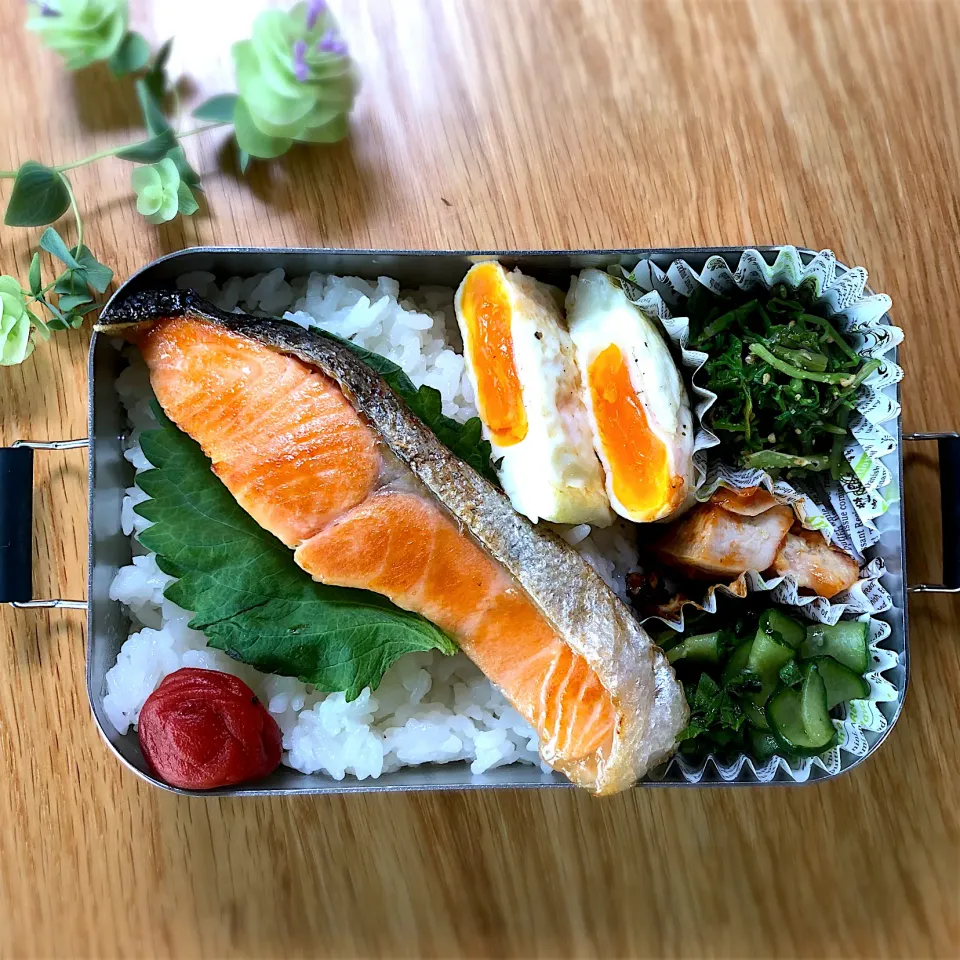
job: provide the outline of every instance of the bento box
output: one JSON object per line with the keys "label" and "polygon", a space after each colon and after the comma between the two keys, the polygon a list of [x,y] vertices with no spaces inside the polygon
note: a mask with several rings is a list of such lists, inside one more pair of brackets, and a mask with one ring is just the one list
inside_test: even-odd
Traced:
{"label": "bento box", "polygon": [[[169,255],[143,268],[118,289],[104,311],[103,319],[137,291],[173,284],[178,277],[203,271],[218,277],[251,276],[281,267],[288,276],[305,276],[312,272],[358,277],[373,281],[382,275],[396,279],[402,288],[431,286],[456,287],[473,263],[492,256],[545,282],[565,283],[571,273],[588,267],[632,269],[642,259],[665,269],[680,258],[696,272],[720,258],[734,270],[745,248],[720,248],[547,252],[435,252],[196,248]],[[134,773],[153,784],[175,790],[151,774],[134,732],[119,735],[102,708],[107,674],[128,634],[128,620],[120,603],[110,599],[110,586],[118,570],[131,560],[130,541],[120,528],[124,492],[131,484],[132,468],[123,455],[122,439],[128,425],[114,383],[125,362],[108,336],[94,333],[89,356],[89,558],[87,660],[87,689],[95,722],[109,747]],[[567,778],[532,765],[511,765],[474,775],[463,761],[396,770],[372,780],[335,779],[319,774],[307,775],[283,766],[262,781],[206,792],[210,795],[270,795],[343,793],[376,791],[543,787],[569,786]],[[832,772],[814,766],[808,781],[822,780],[853,768],[876,750],[895,724],[902,707],[909,674],[902,504],[894,500],[876,521],[877,541],[864,552],[865,559],[882,561],[882,584],[890,599],[888,607],[875,615],[890,628],[882,646],[896,656],[896,665],[884,674],[897,695],[877,705],[883,720],[865,733],[867,748],[859,757],[840,751],[838,767]],[[749,767],[741,765],[733,778],[708,765],[695,785],[758,784]],[[645,779],[642,786],[694,786],[675,763]],[[896,420],[896,448],[882,460],[896,490],[902,489],[902,453],[899,416]],[[941,444],[943,470],[955,463],[954,444]],[[948,496],[944,496],[944,526],[956,523]],[[945,580],[955,588],[956,566],[947,557]],[[775,260],[781,247],[758,248],[769,264]],[[889,393],[899,406],[899,384],[889,384]],[[794,779],[778,772],[772,782],[791,784]],[[814,251],[799,251],[805,263],[813,259]],[[17,599],[24,600],[22,576]],[[838,277],[848,269],[837,264]]]}

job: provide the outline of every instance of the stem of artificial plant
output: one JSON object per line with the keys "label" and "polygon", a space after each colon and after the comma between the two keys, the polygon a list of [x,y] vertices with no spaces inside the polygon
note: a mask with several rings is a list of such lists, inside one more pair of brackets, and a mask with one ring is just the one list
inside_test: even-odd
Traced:
{"label": "stem of artificial plant", "polygon": [[[124,144],[98,152],[76,161],[51,167],[55,172],[60,173],[115,155],[123,150],[133,147],[138,147],[150,142],[153,137],[130,144]],[[222,126],[229,125],[229,121],[219,121],[198,127],[178,135],[178,140],[208,131]],[[12,179],[17,176],[18,170],[2,170],[0,174],[0,179]]]}
{"label": "stem of artificial plant", "polygon": [[59,176],[65,187],[68,193],[72,210],[74,215],[77,227],[77,249],[79,251],[83,243],[83,225],[72,186],[68,178],[60,171]]}

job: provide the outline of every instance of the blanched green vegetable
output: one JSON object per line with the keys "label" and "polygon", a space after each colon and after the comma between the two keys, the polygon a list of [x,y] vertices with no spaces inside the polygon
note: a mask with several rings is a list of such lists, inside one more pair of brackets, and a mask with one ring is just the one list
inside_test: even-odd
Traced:
{"label": "blanched green vegetable", "polygon": [[806,636],[806,632],[803,626],[796,620],[776,608],[770,608],[761,615],[759,626],[761,630],[768,634],[776,636],[795,650],[799,648]]}
{"label": "blanched green vegetable", "polygon": [[767,716],[774,735],[786,751],[801,756],[818,756],[836,743],[836,732],[830,719],[825,685],[815,665],[810,663],[805,669],[805,679],[800,690],[786,687],[779,691],[771,701],[767,711]]}
{"label": "blanched green vegetable", "polygon": [[687,637],[668,651],[667,658],[671,664],[681,659],[685,659],[711,663],[717,663],[719,659],[719,632],[715,631],[711,633]]}
{"label": "blanched green vegetable", "polygon": [[678,307],[690,317],[689,348],[705,351],[710,356],[701,375],[705,386],[717,394],[718,400],[706,414],[703,422],[721,438],[716,455],[739,466],[759,468],[775,474],[785,471],[796,473],[829,471],[835,479],[850,470],[842,453],[850,437],[848,421],[856,403],[856,393],[863,381],[881,365],[877,359],[863,360],[817,306],[813,287],[808,283],[793,291],[782,284],[721,296],[701,286]]}
{"label": "blanched green vegetable", "polygon": [[762,686],[752,697],[757,706],[763,706],[777,687],[781,668],[795,657],[794,649],[760,628],[755,636],[745,668],[760,679]]}
{"label": "blanched green vegetable", "polygon": [[818,657],[809,662],[815,664],[826,688],[827,693],[828,709],[832,709],[845,701],[868,698],[870,691],[870,683],[862,676],[830,657]]}

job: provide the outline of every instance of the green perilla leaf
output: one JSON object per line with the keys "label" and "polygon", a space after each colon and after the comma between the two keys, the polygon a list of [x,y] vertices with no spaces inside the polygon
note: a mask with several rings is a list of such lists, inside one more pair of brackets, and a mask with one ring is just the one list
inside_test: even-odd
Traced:
{"label": "green perilla leaf", "polygon": [[437,649],[451,655],[457,648],[441,630],[420,616],[398,608],[378,593],[319,584],[295,564],[293,552],[259,525],[238,504],[215,474],[198,444],[179,429],[156,407],[160,428],[142,435],[143,452],[155,468],[138,475],[138,483],[151,499],[135,506],[135,511],[154,523],[139,536],[145,547],[156,552],[159,568],[179,579],[164,591],[173,602],[195,613],[190,625],[206,633],[211,646],[266,672],[298,677],[324,691],[341,691],[352,701],[367,687],[376,688],[386,669],[404,653]]}

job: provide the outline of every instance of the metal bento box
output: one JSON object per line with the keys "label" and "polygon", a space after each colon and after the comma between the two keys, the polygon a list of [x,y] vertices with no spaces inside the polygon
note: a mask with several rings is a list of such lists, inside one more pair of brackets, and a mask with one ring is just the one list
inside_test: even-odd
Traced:
{"label": "metal bento box", "polygon": [[[545,252],[443,252],[195,248],[165,256],[137,272],[116,291],[103,314],[139,290],[172,284],[178,276],[204,270],[218,277],[249,276],[282,267],[288,276],[304,276],[312,272],[356,276],[374,281],[382,274],[398,280],[402,288],[432,285],[455,287],[476,259],[496,256],[507,268],[516,267],[544,281],[564,283],[572,272],[588,267],[632,266],[645,257],[664,268],[679,257],[699,271],[710,258],[721,257],[734,269],[745,248],[716,248]],[[89,352],[89,561],[87,615],[87,689],[93,715],[104,740],[125,765],[148,782],[173,790],[149,771],[134,731],[120,736],[106,717],[102,705],[106,675],[128,634],[128,620],[119,602],[109,599],[109,587],[118,569],[131,561],[130,539],[121,530],[120,517],[125,488],[131,485],[133,469],[123,456],[122,439],[128,425],[114,383],[125,361],[107,336],[94,333]],[[374,780],[335,779],[322,775],[305,775],[282,765],[265,780],[206,792],[210,795],[271,795],[345,793],[372,791],[542,787],[569,786],[567,779],[529,765],[512,765],[474,776],[465,761],[398,770]],[[885,675],[896,688],[897,698],[879,705],[886,722],[885,729],[865,733],[870,747],[864,756],[854,757],[842,752],[839,773],[853,768],[876,749],[894,725],[902,707],[909,674],[902,504],[895,501],[878,521],[879,541],[866,552],[867,559],[881,558],[886,569],[882,581],[892,600],[890,608],[876,616],[891,627],[885,646],[898,655],[898,665]],[[0,477],[9,491],[0,520],[0,545],[12,550],[12,534],[29,528],[29,497],[11,495],[30,481],[31,444],[23,442],[0,458]],[[63,601],[32,601],[28,560],[21,547],[15,562],[12,551],[0,567],[1,600],[17,601],[19,605],[64,605]],[[946,467],[955,478],[956,434],[941,438],[942,481],[947,490]],[[665,774],[645,779],[642,786],[690,786],[673,763]],[[902,447],[901,443],[884,461],[898,489],[902,489]],[[947,557],[946,585],[919,585],[918,590],[957,588],[957,565]],[[699,785],[730,783],[709,768]],[[953,529],[957,519],[944,496],[944,526]],[[757,248],[766,261],[773,262],[780,247]],[[757,784],[745,766],[733,783]],[[814,767],[811,782],[834,775]],[[790,777],[778,775],[773,782],[792,783]],[[803,249],[801,256],[806,263],[815,253]],[[899,384],[890,387],[899,400]],[[838,277],[848,269],[837,264]],[[895,434],[901,440],[899,416]]]}

